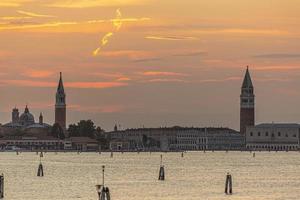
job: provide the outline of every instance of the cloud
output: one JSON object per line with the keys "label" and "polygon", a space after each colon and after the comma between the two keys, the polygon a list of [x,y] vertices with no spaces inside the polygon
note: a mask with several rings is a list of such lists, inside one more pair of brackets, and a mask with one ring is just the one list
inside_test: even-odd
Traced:
{"label": "cloud", "polygon": [[[1,17],[0,19],[5,20],[21,20],[28,19],[32,19],[32,17],[28,16],[7,16],[5,17]],[[8,24],[7,22],[6,24]]]}
{"label": "cloud", "polygon": [[296,54],[282,53],[276,53],[278,54],[274,53],[276,54],[267,54],[257,55],[253,56],[256,58],[265,59],[287,59],[300,58],[300,54]]}
{"label": "cloud", "polygon": [[191,51],[189,52],[188,52],[184,53],[186,52],[175,54],[172,55],[175,56],[181,57],[182,55],[182,57],[189,56],[201,56],[207,54],[206,52],[200,51]]}
{"label": "cloud", "polygon": [[91,89],[99,89],[112,88],[117,87],[128,86],[128,84],[127,83],[119,82],[67,82],[65,83],[66,87],[73,88]]}
{"label": "cloud", "polygon": [[1,0],[0,3],[0,7],[19,7],[26,3],[34,1],[32,0]]}
{"label": "cloud", "polygon": [[[108,29],[109,31],[110,26],[109,26],[104,23],[109,23],[109,24],[115,19],[111,19],[107,20],[99,20],[77,21],[51,21],[43,23],[35,22],[18,21],[14,23],[0,23],[0,31],[10,30],[15,31],[34,31],[61,32],[89,32],[87,33],[96,32],[102,32],[100,31],[107,32]],[[128,23],[144,21],[151,20],[148,18],[125,18],[120,20],[123,22],[127,22]],[[104,24],[101,26],[96,26],[93,24],[102,24],[100,23]]]}
{"label": "cloud", "polygon": [[208,79],[198,80],[195,82],[206,83],[217,83],[222,82],[233,81],[242,80],[242,77],[226,77],[228,78],[220,79]]}
{"label": "cloud", "polygon": [[[119,82],[65,82],[65,86],[68,88],[88,89],[101,89],[110,88],[127,86],[128,84],[129,83]],[[28,87],[35,87],[39,88],[39,87],[43,88],[47,87],[50,88],[57,87],[57,82],[40,81],[24,80],[0,80],[0,85],[2,86],[6,85],[7,86]]]}
{"label": "cloud", "polygon": [[140,73],[145,76],[189,76],[188,74],[180,73],[173,72],[157,71],[148,71]]}
{"label": "cloud", "polygon": [[300,70],[300,65],[298,66],[265,66],[253,67],[253,70],[262,71],[285,71],[296,70]]}
{"label": "cloud", "polygon": [[152,57],[150,58],[142,58],[134,59],[133,62],[146,62],[159,61],[163,59],[164,58],[158,57]]}
{"label": "cloud", "polygon": [[198,38],[196,37],[180,36],[146,36],[145,39],[158,40],[163,40],[174,41],[189,40],[198,40]]}
{"label": "cloud", "polygon": [[131,60],[135,61],[143,59],[151,59],[155,57],[156,56],[154,52],[149,51],[135,50],[121,50],[117,51],[103,51],[101,55],[105,57],[110,57],[114,58],[119,57],[126,57],[130,59]]}
{"label": "cloud", "polygon": [[167,79],[156,79],[146,80],[142,82],[151,82],[149,83],[154,82],[180,82],[184,83],[188,81],[186,81],[181,79],[169,79],[165,78]]}
{"label": "cloud", "polygon": [[125,109],[123,105],[113,105],[95,106],[91,106],[85,105],[83,106],[75,104],[74,105],[70,105],[69,104],[68,109],[81,112],[96,113],[118,113],[124,111],[124,109]]}
{"label": "cloud", "polygon": [[51,77],[54,73],[54,72],[46,70],[29,70],[23,73],[23,75],[24,75],[31,78],[44,78]]}
{"label": "cloud", "polygon": [[131,81],[132,79],[128,77],[121,77],[116,80],[117,81]]}
{"label": "cloud", "polygon": [[52,7],[72,8],[82,8],[101,7],[111,7],[118,6],[135,5],[139,5],[144,4],[150,1],[151,0],[71,0],[73,1],[67,0],[58,0],[53,3],[48,4],[47,6]]}
{"label": "cloud", "polygon": [[56,16],[41,14],[36,14],[38,13],[29,12],[20,10],[16,11],[20,14],[27,15],[25,16],[31,17],[46,18],[51,18],[56,17]]}

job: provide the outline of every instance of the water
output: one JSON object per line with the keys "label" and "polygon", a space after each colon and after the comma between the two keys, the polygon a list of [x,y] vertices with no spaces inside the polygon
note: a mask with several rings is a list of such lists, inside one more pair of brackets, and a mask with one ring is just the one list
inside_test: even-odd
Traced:
{"label": "water", "polygon": [[[255,158],[248,152],[187,152],[182,159],[181,153],[163,153],[163,158],[166,171],[166,181],[157,181],[160,161],[160,153],[123,153],[114,153],[114,157],[110,159],[110,153],[83,153],[79,155],[75,153],[45,153],[43,160],[45,177],[36,177],[40,157],[34,153],[22,153],[18,155],[14,153],[0,153],[0,173],[5,173],[5,200],[97,200],[95,185],[102,182],[101,166],[106,164],[106,185],[111,189],[112,200],[220,200],[224,199],[237,200],[257,199],[266,200],[300,200],[300,152],[257,152]],[[233,175],[233,195],[224,195],[225,176],[228,171]]]}

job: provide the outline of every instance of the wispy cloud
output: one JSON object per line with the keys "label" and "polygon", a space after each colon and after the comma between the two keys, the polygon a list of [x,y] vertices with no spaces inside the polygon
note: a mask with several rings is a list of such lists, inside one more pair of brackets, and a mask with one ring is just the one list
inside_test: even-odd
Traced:
{"label": "wispy cloud", "polygon": [[[128,84],[129,83],[121,82],[66,82],[65,85],[67,88],[71,88],[90,89],[101,89],[110,88],[127,86]],[[24,80],[0,80],[0,85],[2,86],[6,85],[7,86],[28,87],[43,87],[41,88],[47,87],[51,88],[57,86],[57,82],[40,81]]]}
{"label": "wispy cloud", "polygon": [[24,11],[20,10],[16,11],[20,14],[27,15],[25,16],[31,17],[46,18],[52,18],[57,16],[50,15],[40,14],[32,12]]}
{"label": "wispy cloud", "polygon": [[96,113],[118,113],[124,111],[125,107],[122,105],[112,105],[96,106],[92,106],[84,105],[84,106],[76,104],[72,104],[68,106],[68,109],[81,112]]}
{"label": "wispy cloud", "polygon": [[199,29],[193,30],[194,33],[203,34],[224,34],[243,35],[260,35],[277,36],[289,35],[291,34],[290,32],[285,30],[269,29],[253,29],[235,28],[229,28],[225,29]]}
{"label": "wispy cloud", "polygon": [[80,88],[87,89],[89,88],[94,89],[99,89],[110,88],[126,86],[128,85],[127,83],[119,82],[67,82],[65,85],[70,88]]}
{"label": "wispy cloud", "polygon": [[24,75],[31,78],[44,78],[51,77],[54,73],[53,71],[45,70],[25,70],[27,71],[22,74]]}
{"label": "wispy cloud", "polygon": [[285,71],[296,70],[300,70],[300,65],[298,66],[286,66],[282,65],[280,66],[263,66],[253,67],[253,70],[262,71]]}
{"label": "wispy cloud", "polygon": [[163,78],[161,79],[153,79],[142,81],[145,82],[151,82],[149,83],[154,82],[152,83],[159,82],[177,82],[186,83],[187,81],[180,79],[173,79],[167,78]]}
{"label": "wispy cloud", "polygon": [[242,78],[240,77],[236,77],[232,76],[234,77],[229,77],[222,79],[206,79],[198,80],[195,82],[206,83],[217,83],[222,82],[233,81],[242,80]]}
{"label": "wispy cloud", "polygon": [[131,81],[132,79],[128,77],[121,77],[116,80],[117,81]]}
{"label": "wispy cloud", "polygon": [[140,5],[148,2],[151,0],[71,0],[73,1],[67,0],[57,0],[53,3],[47,4],[47,6],[54,7],[73,8],[81,8],[100,7],[108,7],[117,6],[136,5]]}
{"label": "wispy cloud", "polygon": [[291,53],[293,54],[289,53],[276,53],[272,54],[265,54],[257,55],[253,56],[256,58],[267,59],[289,59],[300,58],[300,54],[294,53],[295,54]]}
{"label": "wispy cloud", "polygon": [[19,7],[26,3],[34,1],[32,0],[1,0],[0,3],[0,7]]}
{"label": "wispy cloud", "polygon": [[158,40],[163,40],[174,41],[189,40],[195,40],[200,39],[196,37],[182,36],[146,36],[145,39]]}
{"label": "wispy cloud", "polygon": [[182,73],[171,72],[161,71],[148,71],[140,73],[145,76],[189,76],[188,74]]}
{"label": "wispy cloud", "polygon": [[183,57],[188,56],[186,57],[193,56],[202,56],[207,54],[207,52],[199,51],[187,51],[189,52],[184,52],[173,54],[173,56]]}
{"label": "wispy cloud", "polygon": [[[57,32],[98,32],[102,31],[105,32],[109,30],[109,26],[94,26],[94,24],[109,23],[110,23],[115,19],[111,19],[107,20],[99,20],[77,21],[49,21],[44,23],[36,22],[18,21],[15,23],[0,23],[0,31],[10,30],[15,31],[13,30],[22,31],[41,31],[52,32],[50,31]],[[129,23],[145,21],[149,20],[149,18],[125,18],[120,20],[123,22],[127,22]],[[67,26],[71,26],[71,28],[66,28]]]}

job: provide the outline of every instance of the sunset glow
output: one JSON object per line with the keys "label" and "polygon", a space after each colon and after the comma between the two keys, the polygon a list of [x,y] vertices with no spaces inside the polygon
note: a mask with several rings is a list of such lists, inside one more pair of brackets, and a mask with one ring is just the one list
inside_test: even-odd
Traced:
{"label": "sunset glow", "polygon": [[53,122],[53,108],[48,106],[54,99],[59,73],[63,73],[69,107],[68,123],[74,123],[80,117],[75,117],[75,113],[82,118],[92,119],[98,124],[109,130],[117,123],[127,127],[153,127],[179,125],[190,126],[222,126],[238,128],[239,114],[239,96],[241,83],[247,65],[249,65],[256,91],[257,107],[257,122],[273,120],[299,122],[300,117],[298,109],[300,100],[300,48],[299,44],[300,32],[300,1],[266,0],[213,0],[209,1],[195,0],[182,1],[178,0],[51,0],[0,0],[0,87],[2,95],[0,106],[0,122],[10,121],[11,109],[16,105],[21,108],[28,103],[32,107],[31,111],[36,114],[43,112],[46,121]]}

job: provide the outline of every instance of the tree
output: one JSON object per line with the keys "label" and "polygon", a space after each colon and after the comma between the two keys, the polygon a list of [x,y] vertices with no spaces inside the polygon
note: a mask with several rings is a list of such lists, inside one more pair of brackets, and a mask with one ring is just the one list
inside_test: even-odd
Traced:
{"label": "tree", "polygon": [[76,124],[73,124],[69,125],[68,131],[70,135],[70,137],[86,137],[95,138],[95,133],[96,135],[97,131],[101,131],[97,128],[96,130],[96,126],[95,126],[93,121],[91,120],[82,120]]}
{"label": "tree", "polygon": [[51,136],[61,139],[65,139],[65,135],[63,130],[61,126],[57,123],[55,123],[52,127],[51,132]]}

